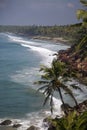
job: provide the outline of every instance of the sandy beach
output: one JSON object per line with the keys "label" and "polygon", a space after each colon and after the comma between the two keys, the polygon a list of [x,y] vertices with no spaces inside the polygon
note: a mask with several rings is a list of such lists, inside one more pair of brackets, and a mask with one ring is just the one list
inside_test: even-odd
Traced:
{"label": "sandy beach", "polygon": [[66,45],[69,44],[69,41],[61,37],[52,37],[40,36],[35,36],[31,37],[34,39],[43,40],[50,41],[56,43],[60,42],[61,43],[65,43]]}

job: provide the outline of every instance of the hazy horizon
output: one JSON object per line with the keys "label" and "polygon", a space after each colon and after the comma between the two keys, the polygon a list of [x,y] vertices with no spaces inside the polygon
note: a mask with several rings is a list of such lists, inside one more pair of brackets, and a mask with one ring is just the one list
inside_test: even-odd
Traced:
{"label": "hazy horizon", "polygon": [[80,0],[47,0],[15,0],[0,0],[0,25],[61,25],[74,24],[79,22],[76,17],[76,10],[80,8],[81,8]]}

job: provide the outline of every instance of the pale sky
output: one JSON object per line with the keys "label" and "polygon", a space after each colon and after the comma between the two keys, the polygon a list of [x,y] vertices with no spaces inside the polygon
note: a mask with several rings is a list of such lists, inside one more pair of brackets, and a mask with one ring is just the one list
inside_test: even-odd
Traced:
{"label": "pale sky", "polygon": [[62,25],[71,24],[79,22],[76,17],[76,10],[81,8],[80,0],[0,0],[0,25],[34,25],[32,24],[39,25]]}

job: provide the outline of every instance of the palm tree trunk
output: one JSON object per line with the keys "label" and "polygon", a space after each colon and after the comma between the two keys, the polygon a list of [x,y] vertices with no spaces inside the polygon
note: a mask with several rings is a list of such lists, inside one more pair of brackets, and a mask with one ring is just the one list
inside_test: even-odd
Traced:
{"label": "palm tree trunk", "polygon": [[59,94],[62,102],[64,106],[64,103],[65,105],[63,98],[60,88],[58,87]]}
{"label": "palm tree trunk", "polygon": [[73,95],[73,98],[77,107],[78,107],[78,103],[75,97]]}
{"label": "palm tree trunk", "polygon": [[68,113],[66,109],[65,105],[62,94],[60,88],[58,87],[59,94],[63,105],[64,107],[64,114],[67,115],[68,115]]}

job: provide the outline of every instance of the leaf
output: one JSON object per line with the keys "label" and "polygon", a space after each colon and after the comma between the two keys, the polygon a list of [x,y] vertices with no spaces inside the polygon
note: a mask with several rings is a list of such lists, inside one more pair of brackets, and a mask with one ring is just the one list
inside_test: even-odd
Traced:
{"label": "leaf", "polygon": [[84,91],[78,86],[74,84],[69,85],[73,87],[72,88],[80,90],[82,92]]}
{"label": "leaf", "polygon": [[81,3],[85,6],[87,6],[87,1],[85,0],[80,0]]}

